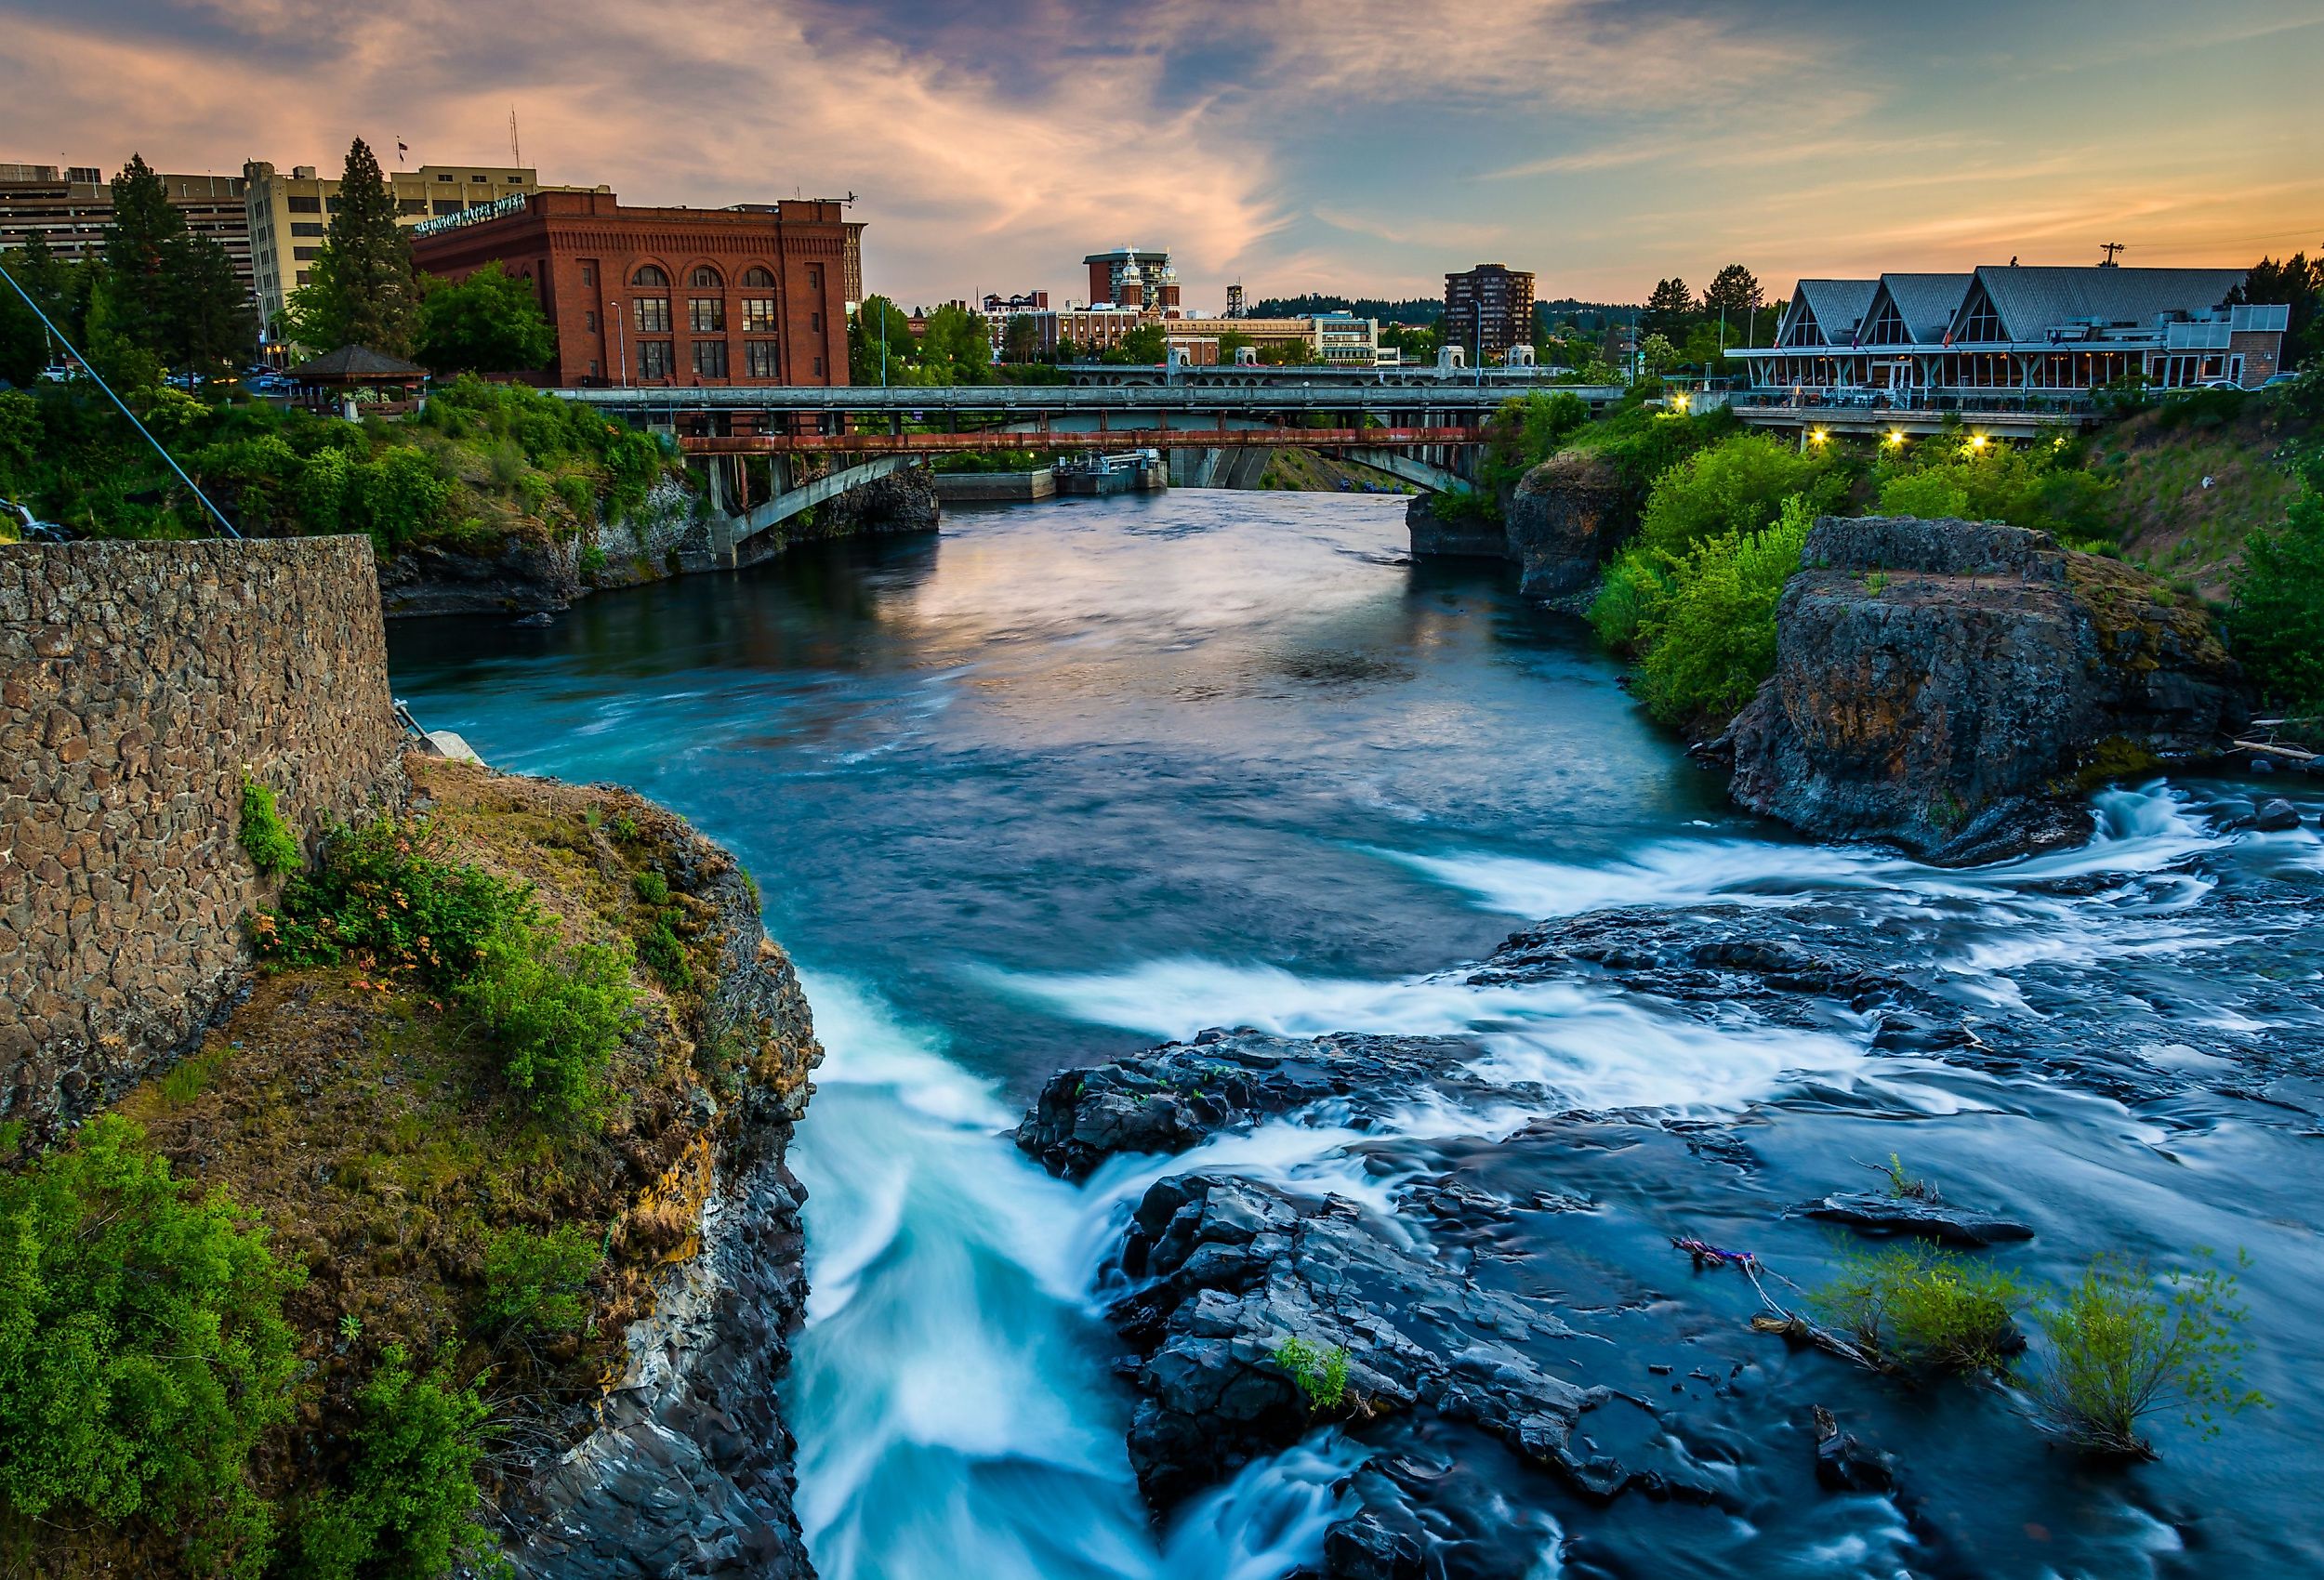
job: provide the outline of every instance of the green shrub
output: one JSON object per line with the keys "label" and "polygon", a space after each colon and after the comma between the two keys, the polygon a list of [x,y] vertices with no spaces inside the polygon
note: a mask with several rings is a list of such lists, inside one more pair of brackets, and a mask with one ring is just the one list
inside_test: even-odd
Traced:
{"label": "green shrub", "polygon": [[640,900],[649,905],[657,907],[668,903],[669,889],[666,878],[660,872],[649,870],[639,873],[633,879],[633,888]]}
{"label": "green shrub", "polygon": [[374,460],[351,468],[347,501],[352,524],[370,533],[383,557],[404,547],[426,533],[445,525],[453,487],[440,473],[433,458],[424,450],[409,445],[391,445]]}
{"label": "green shrub", "polygon": [[504,1075],[542,1116],[566,1123],[588,1118],[601,1097],[599,1076],[635,1019],[635,995],[627,952],[607,945],[563,946],[552,927],[525,917],[508,916],[485,938],[473,971],[455,986],[456,997],[480,1020],[499,1049]]}
{"label": "green shrub", "polygon": [[674,991],[691,988],[695,981],[695,972],[682,942],[676,934],[667,915],[657,915],[639,940],[639,957],[667,987]]}
{"label": "green shrub", "polygon": [[296,870],[301,863],[301,848],[280,816],[274,792],[245,773],[243,783],[239,836],[242,845],[261,875],[275,876]]}
{"label": "green shrub", "polygon": [[2012,1317],[2027,1302],[2023,1289],[2013,1276],[1961,1255],[1916,1241],[1849,1256],[1814,1301],[1821,1315],[1849,1333],[1862,1348],[1908,1369],[1972,1371],[2000,1368],[2019,1340]]}
{"label": "green shrub", "polygon": [[1294,1337],[1286,1340],[1274,1351],[1273,1360],[1292,1379],[1311,1413],[1337,1409],[1345,1402],[1349,1374],[1349,1355],[1344,1348],[1335,1346],[1327,1350],[1303,1338]]}
{"label": "green shrub", "polygon": [[2099,1453],[2152,1458],[2153,1447],[2138,1431],[2139,1421],[2157,1412],[2175,1409],[2206,1439],[2217,1433],[2223,1417],[2268,1402],[2242,1386],[2240,1368],[2251,1344],[2238,1332],[2247,1311],[2238,1304],[2237,1277],[2214,1270],[2164,1274],[2159,1283],[2143,1264],[2103,1256],[2093,1260],[2080,1282],[2036,1318],[2050,1350],[2034,1393],[2046,1422],[2069,1442]]}
{"label": "green shrub", "polygon": [[488,1238],[484,1262],[485,1288],[480,1318],[487,1331],[495,1334],[517,1332],[561,1333],[581,1327],[587,1315],[586,1287],[602,1261],[603,1251],[597,1242],[574,1225],[561,1225],[545,1234],[519,1226],[495,1231]]}
{"label": "green shrub", "polygon": [[1640,650],[1644,633],[1659,622],[1660,611],[1671,586],[1670,574],[1661,557],[1636,548],[1627,550],[1605,568],[1598,592],[1586,614],[1601,640],[1616,653],[1633,654]]}
{"label": "green shrub", "polygon": [[297,1533],[300,1580],[439,1580],[459,1558],[485,1573],[507,1572],[490,1533],[474,1519],[479,1494],[474,1474],[483,1453],[479,1438],[489,1413],[473,1388],[455,1389],[442,1378],[415,1376],[405,1350],[390,1345],[356,1395],[361,1418],[352,1434],[353,1453],[343,1484],[311,1498],[301,1511]]}
{"label": "green shrub", "polygon": [[1983,444],[1951,436],[1927,441],[1913,455],[1889,460],[1877,474],[1879,511],[1882,514],[1993,520],[2049,532],[2062,539],[2111,542],[2119,533],[2109,509],[2112,485],[2086,470],[2059,464],[2060,452],[2046,444],[2022,450],[2001,442]]}
{"label": "green shrub", "polygon": [[2324,493],[2312,483],[2292,504],[2281,527],[2251,533],[2246,540],[2241,564],[2234,579],[2226,629],[2234,653],[2270,701],[2304,715],[2324,714]]}
{"label": "green shrub", "polygon": [[570,472],[558,478],[555,486],[558,497],[576,520],[586,526],[595,520],[595,493],[589,479],[581,473]]}
{"label": "green shrub", "polygon": [[328,832],[313,868],[286,883],[279,908],[255,917],[251,929],[262,957],[287,966],[338,965],[351,954],[367,955],[383,969],[407,971],[417,982],[442,993],[474,970],[489,938],[504,925],[528,920],[537,913],[529,890],[443,858],[427,823],[381,821]]}
{"label": "green shrub", "polygon": [[1829,507],[1844,491],[1844,480],[1824,456],[1803,454],[1766,434],[1748,433],[1726,439],[1677,463],[1657,477],[1641,519],[1639,544],[1647,549],[1683,555],[1698,543],[1719,535],[1755,533],[1773,524],[1788,497],[1805,496],[1811,517]]}
{"label": "green shrub", "polygon": [[275,1261],[256,1217],[215,1192],[195,1205],[131,1122],[105,1115],[87,1125],[73,1145],[0,1180],[0,1230],[8,1250],[0,1262],[0,1504],[20,1519],[92,1519],[112,1524],[140,1515],[193,1535],[199,1568],[256,1575],[266,1561],[272,1516],[246,1481],[247,1460],[262,1431],[290,1415],[297,1357],[281,1301],[299,1277]]}
{"label": "green shrub", "polygon": [[1677,723],[1707,714],[1729,714],[1741,707],[1774,671],[1776,647],[1776,610],[1787,581],[1800,568],[1802,550],[1814,516],[1806,499],[1796,496],[1783,504],[1778,520],[1763,532],[1724,533],[1700,544],[1684,558],[1666,560],[1668,583],[1647,613],[1639,636],[1644,651],[1638,689],[1651,714],[1666,723]]}

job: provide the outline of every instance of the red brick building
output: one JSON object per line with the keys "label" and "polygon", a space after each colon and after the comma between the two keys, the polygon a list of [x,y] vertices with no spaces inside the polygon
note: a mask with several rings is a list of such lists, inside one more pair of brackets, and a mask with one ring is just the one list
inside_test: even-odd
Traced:
{"label": "red brick building", "polygon": [[860,223],[845,220],[838,201],[803,200],[710,209],[624,206],[611,192],[538,192],[416,228],[411,241],[415,264],[424,272],[456,279],[495,259],[508,274],[531,281],[557,336],[557,358],[540,378],[552,385],[707,387],[735,385],[843,385],[848,382],[847,305],[860,275]]}

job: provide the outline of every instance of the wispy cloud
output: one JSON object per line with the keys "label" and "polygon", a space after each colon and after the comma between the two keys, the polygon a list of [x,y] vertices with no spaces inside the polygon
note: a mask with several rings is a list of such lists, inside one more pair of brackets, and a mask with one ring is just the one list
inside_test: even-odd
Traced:
{"label": "wispy cloud", "polygon": [[[2324,219],[2310,138],[2286,129],[2324,62],[2324,26],[2291,0],[2216,0],[2197,15],[2145,0],[2052,0],[2035,30],[1970,30],[1962,41],[2026,38],[2026,51],[1949,55],[1934,20],[1906,44],[1855,0],[1790,0],[1783,17],[1710,0],[695,0],[680,11],[615,0],[403,0],[387,7],[308,0],[0,0],[0,157],[116,165],[134,149],[170,168],[232,170],[246,157],[335,165],[353,135],[443,163],[500,157],[513,105],[528,159],[550,180],[611,183],[627,201],[713,204],[805,191],[857,193],[872,283],[913,300],[1037,285],[1070,295],[1081,254],[1116,244],[1169,245],[1199,302],[1239,273],[1258,290],[1433,293],[1444,270],[1489,255],[1542,272],[1544,293],[1635,298],[1658,276],[1742,258],[1769,277],[2080,246],[2102,230],[2139,229],[2173,249]],[[2206,76],[2127,113],[2120,72],[2195,48]],[[2086,37],[2083,66],[2027,95],[2022,74],[2046,66],[2037,32]]]}

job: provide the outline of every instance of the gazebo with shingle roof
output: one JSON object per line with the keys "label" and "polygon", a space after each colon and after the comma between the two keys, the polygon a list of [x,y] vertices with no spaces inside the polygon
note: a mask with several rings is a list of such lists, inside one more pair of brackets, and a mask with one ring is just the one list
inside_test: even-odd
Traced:
{"label": "gazebo with shingle roof", "polygon": [[352,404],[358,389],[372,389],[383,400],[404,398],[402,392],[423,390],[429,375],[420,366],[363,346],[347,345],[287,370],[286,377],[294,383],[297,402],[316,409]]}

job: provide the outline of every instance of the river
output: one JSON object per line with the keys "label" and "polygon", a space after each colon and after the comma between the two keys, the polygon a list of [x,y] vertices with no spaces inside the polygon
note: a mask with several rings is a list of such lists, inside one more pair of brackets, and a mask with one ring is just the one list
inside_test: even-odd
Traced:
{"label": "river", "polygon": [[[1477,1459],[1504,1501],[1494,1544],[1453,1555],[1453,1571],[1547,1574],[2200,1573],[2324,1572],[2324,1545],[2306,1515],[2324,1467],[2315,1112],[2323,848],[2313,832],[2238,836],[2220,826],[2237,785],[2150,785],[2107,792],[2092,849],[1966,876],[1793,840],[1725,807],[1717,786],[1641,717],[1579,623],[1530,608],[1495,571],[1407,564],[1400,499],[1187,491],[951,515],[941,537],[829,545],[733,577],[693,577],[588,599],[544,629],[482,618],[399,623],[390,633],[397,693],[506,770],[626,783],[687,815],[759,876],[768,927],[798,960],[828,1055],[792,1159],[808,1186],[812,1302],[787,1390],[809,1546],[824,1576],[1275,1577],[1315,1556],[1357,1447],[1328,1434],[1246,1468],[1150,1530],[1122,1446],[1131,1401],[1088,1291],[1129,1184],[1119,1171],[1081,1191],[1048,1178],[1006,1135],[1048,1073],[1208,1026],[1469,1034],[1563,1108],[1684,1113],[1748,1136],[1748,1187],[1610,1145],[1529,1182],[1597,1203],[1574,1233],[1630,1343],[1736,1364],[1725,1443],[1688,1445],[1725,1489],[1713,1508],[1625,1498],[1599,1510],[1491,1451]],[[2179,1263],[2198,1245],[2247,1253],[2251,1380],[2276,1402],[2209,1441],[2166,1421],[2159,1465],[2100,1471],[2045,1446],[2014,1394],[1972,1385],[1911,1392],[1742,1331],[1750,1308],[1668,1249],[1675,1232],[1747,1244],[1805,1284],[1834,1253],[1829,1231],[1780,1215],[1785,1203],[1869,1180],[1854,1164],[1890,1155],[2037,1226],[2037,1240],[1993,1253],[2029,1278],[2067,1279],[2098,1248]],[[2104,1045],[2153,1080],[2068,1078],[1874,1047],[1870,1026],[1842,1006],[1812,1022],[1693,1014],[1588,982],[1491,991],[1446,974],[1528,920],[1620,905],[1680,911],[1717,903],[1833,913],[1961,1004]],[[1811,1394],[1901,1456],[1908,1498],[1819,1495],[1787,1435]],[[1217,1163],[1365,1192],[1351,1139],[1316,1126],[1271,1126]],[[1414,1124],[1398,1167],[1492,1171],[1493,1125]]]}

